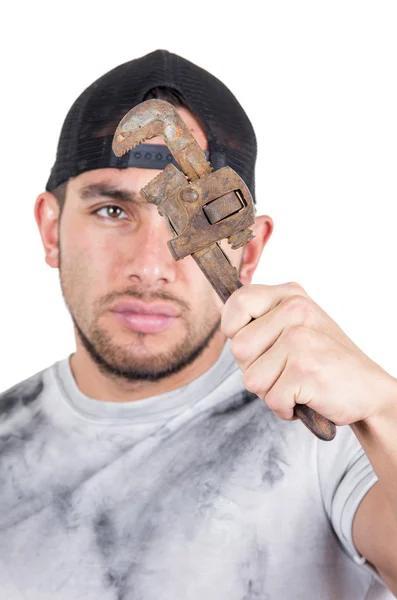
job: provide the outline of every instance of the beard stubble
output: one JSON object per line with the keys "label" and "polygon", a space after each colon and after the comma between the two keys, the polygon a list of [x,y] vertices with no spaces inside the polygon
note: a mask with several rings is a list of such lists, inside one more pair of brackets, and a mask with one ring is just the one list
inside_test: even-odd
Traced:
{"label": "beard stubble", "polygon": [[[205,312],[201,320],[196,317],[188,303],[163,290],[150,293],[131,287],[122,291],[110,293],[95,301],[92,306],[87,306],[84,301],[84,287],[89,286],[89,278],[82,268],[66,267],[60,255],[59,273],[61,289],[66,306],[72,318],[78,336],[86,351],[102,373],[114,379],[120,379],[130,382],[148,381],[155,382],[180,372],[194,362],[206,349],[220,328],[221,319],[216,307]],[[174,345],[170,334],[168,348],[158,352],[149,352],[147,344],[147,336],[154,335],[136,332],[132,334],[134,338],[130,343],[122,345],[113,341],[111,333],[99,324],[100,318],[115,299],[129,297],[146,302],[157,300],[170,301],[178,306],[180,313],[179,318],[185,326],[185,334],[180,342]],[[203,300],[210,302],[210,295]]]}

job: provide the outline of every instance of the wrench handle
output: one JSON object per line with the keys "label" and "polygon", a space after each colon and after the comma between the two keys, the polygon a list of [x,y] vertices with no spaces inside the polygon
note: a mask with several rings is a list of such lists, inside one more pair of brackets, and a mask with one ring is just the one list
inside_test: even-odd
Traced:
{"label": "wrench handle", "polygon": [[294,415],[299,418],[306,427],[315,435],[320,439],[324,441],[331,441],[335,438],[336,432],[336,424],[324,417],[308,406],[304,404],[295,404],[294,409]]}
{"label": "wrench handle", "polygon": [[[239,279],[237,271],[231,264],[229,260],[217,243],[207,246],[207,247],[192,254],[192,256],[219,296],[224,303],[226,302],[233,292],[243,286]],[[333,440],[336,434],[336,428],[335,424],[315,411],[305,404],[296,404],[294,408],[294,413],[302,422],[315,436],[324,441],[329,441]]]}

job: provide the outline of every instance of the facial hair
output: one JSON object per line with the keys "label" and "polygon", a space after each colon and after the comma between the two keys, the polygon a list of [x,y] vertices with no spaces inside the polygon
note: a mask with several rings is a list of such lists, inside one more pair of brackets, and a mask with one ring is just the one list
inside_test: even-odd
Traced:
{"label": "facial hair", "polygon": [[[137,288],[131,288],[108,294],[94,302],[93,306],[89,307],[84,303],[84,290],[76,281],[81,282],[81,275],[72,268],[63,269],[64,264],[60,257],[59,275],[63,298],[74,323],[77,334],[86,351],[102,373],[113,379],[120,379],[130,382],[148,381],[155,382],[180,372],[198,358],[210,344],[215,335],[220,329],[221,318],[216,308],[205,312],[202,320],[196,319],[188,303],[163,290],[148,294]],[[100,317],[116,299],[129,297],[146,302],[157,300],[170,301],[177,305],[180,310],[179,319],[185,324],[185,334],[180,342],[160,352],[149,352],[146,342],[148,334],[135,332],[133,341],[127,346],[115,343],[110,333],[99,324]]]}
{"label": "facial hair", "polygon": [[[160,355],[148,357],[145,362],[139,361],[134,362],[130,355],[123,353],[121,348],[116,346],[112,343],[108,334],[99,328],[91,330],[89,339],[84,333],[78,324],[74,316],[72,316],[77,333],[84,347],[101,372],[113,378],[122,379],[131,382],[146,381],[155,382],[180,372],[195,361],[205,350],[220,327],[220,318],[216,321],[205,337],[197,340],[195,344],[187,341],[192,339],[191,335],[186,335],[184,341],[170,352],[164,352]],[[136,334],[143,337],[145,334]]]}

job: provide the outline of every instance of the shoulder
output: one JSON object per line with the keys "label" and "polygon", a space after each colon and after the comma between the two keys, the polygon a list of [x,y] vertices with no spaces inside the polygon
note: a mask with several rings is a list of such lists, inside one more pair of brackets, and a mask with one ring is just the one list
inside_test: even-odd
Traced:
{"label": "shoulder", "polygon": [[14,414],[19,409],[32,405],[40,396],[44,388],[44,375],[45,371],[37,373],[23,381],[18,383],[4,392],[0,393],[0,421],[3,421]]}

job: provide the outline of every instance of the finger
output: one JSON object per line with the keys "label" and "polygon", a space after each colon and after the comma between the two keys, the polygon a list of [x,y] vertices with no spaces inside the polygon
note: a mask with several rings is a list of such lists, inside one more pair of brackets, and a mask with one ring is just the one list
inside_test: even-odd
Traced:
{"label": "finger", "polygon": [[222,331],[230,338],[233,338],[235,334],[252,320],[262,316],[276,306],[286,298],[292,296],[308,296],[300,285],[296,283],[285,284],[270,286],[255,284],[246,285],[234,292],[225,304],[222,315],[221,326]]}
{"label": "finger", "polygon": [[282,419],[290,420],[294,417],[293,410],[296,403],[308,404],[313,400],[318,400],[321,395],[321,386],[318,380],[318,366],[314,358],[317,338],[318,334],[302,327],[294,327],[283,333],[268,351],[260,356],[243,374],[243,382],[246,388],[264,400],[268,406],[272,410]]}
{"label": "finger", "polygon": [[237,362],[241,370],[245,371],[259,356],[267,351],[275,343],[282,333],[292,327],[299,326],[309,327],[316,330],[316,305],[312,302],[310,298],[303,296],[289,296],[267,313],[248,324],[235,334],[230,345],[231,351]]}
{"label": "finger", "polygon": [[294,412],[289,410],[288,412],[281,412],[277,410],[273,410],[274,413],[279,419],[289,421],[295,420],[294,416]]}
{"label": "finger", "polygon": [[[260,398],[265,399],[268,393],[282,375],[287,363],[288,358],[287,351],[284,344],[280,342],[282,335],[265,354],[262,354],[244,371],[242,381],[247,390],[255,394]],[[281,407],[273,405],[268,407],[277,410]]]}
{"label": "finger", "polygon": [[312,405],[314,400],[316,404],[323,400],[321,386],[316,376],[311,371],[314,369],[305,367],[296,362],[290,364],[288,360],[282,374],[268,392],[264,398],[267,405],[278,414],[279,417],[285,420],[292,420],[294,416],[293,408],[297,405]]}
{"label": "finger", "polygon": [[273,411],[278,417],[284,420],[291,420],[294,415],[294,409],[295,403],[293,394],[285,393],[283,379],[285,369],[287,364],[287,359],[281,364],[278,356],[275,360],[270,361],[268,356],[263,355],[243,374],[243,382],[247,389],[255,394],[264,400],[269,409]]}

